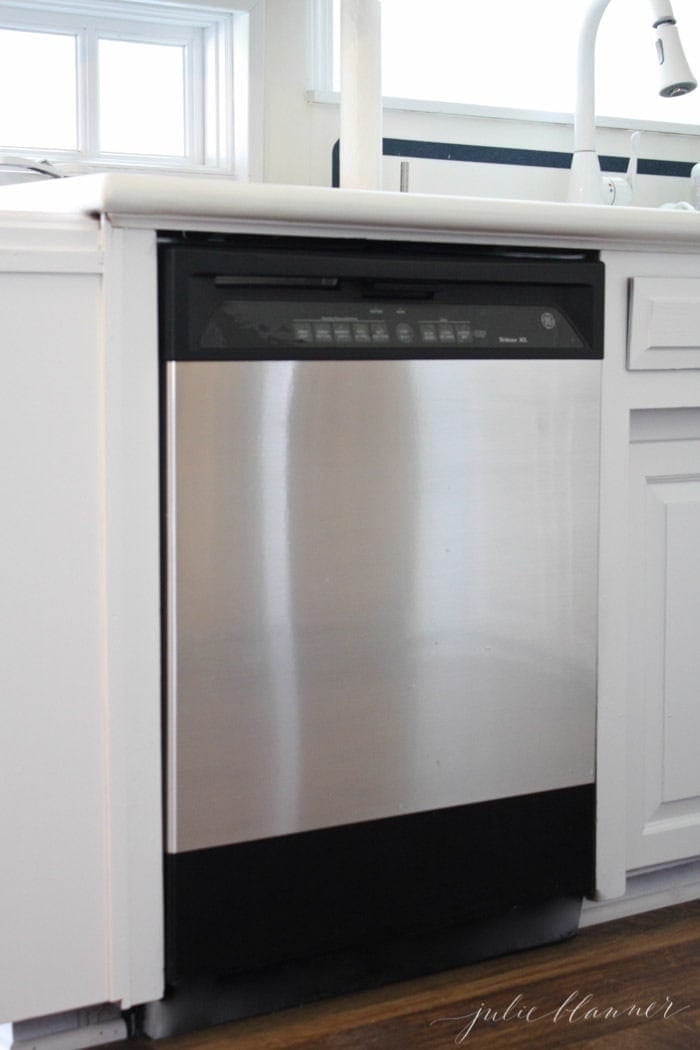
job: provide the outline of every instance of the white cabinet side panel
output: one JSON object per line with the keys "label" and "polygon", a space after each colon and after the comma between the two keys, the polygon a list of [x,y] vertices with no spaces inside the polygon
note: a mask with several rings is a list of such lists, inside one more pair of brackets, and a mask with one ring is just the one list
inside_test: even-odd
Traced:
{"label": "white cabinet side panel", "polygon": [[628,624],[627,583],[628,526],[627,519],[627,499],[629,414],[620,410],[621,388],[626,379],[625,358],[629,257],[612,255],[605,258],[606,274],[605,357],[603,363],[601,428],[601,481],[599,559],[599,623],[596,782],[597,790],[596,865],[596,893],[602,899],[623,895],[625,891],[626,856],[623,829],[625,817],[625,766],[619,757],[625,753],[627,729],[625,711],[621,698],[625,695],[627,670],[625,655]]}
{"label": "white cabinet side panel", "polygon": [[163,987],[162,788],[161,783],[160,663],[159,457],[156,239],[152,231],[115,231],[105,224],[104,344],[105,356],[106,577],[109,613],[109,708],[108,733],[110,744],[109,787],[111,978],[109,999],[125,1006],[161,998]]}
{"label": "white cabinet side panel", "polygon": [[104,609],[102,586],[98,315],[100,277],[96,274],[7,274],[0,274],[0,352],[2,356],[3,409],[0,413],[0,476],[2,480],[0,622],[3,655],[0,661],[0,846],[0,1021],[11,1021],[100,1001],[107,991],[106,878],[103,777]]}

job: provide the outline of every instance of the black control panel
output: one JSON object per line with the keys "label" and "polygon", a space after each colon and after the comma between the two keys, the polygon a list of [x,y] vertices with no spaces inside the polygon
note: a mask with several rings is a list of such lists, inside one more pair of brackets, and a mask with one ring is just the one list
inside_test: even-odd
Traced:
{"label": "black control panel", "polygon": [[159,245],[159,270],[161,354],[164,360],[262,360],[563,359],[600,359],[603,355],[604,264],[591,252],[374,241],[366,239],[305,238],[244,235],[166,235]]}
{"label": "black control panel", "polygon": [[583,349],[584,343],[572,323],[557,307],[545,299],[535,304],[520,305],[502,304],[403,303],[399,304],[333,303],[332,312],[326,303],[231,300],[223,302],[213,313],[201,334],[200,351],[233,351],[237,349],[278,350],[284,347],[301,351],[328,350],[405,352],[418,350],[421,356],[446,356],[472,350],[526,356],[534,350],[575,351]]}

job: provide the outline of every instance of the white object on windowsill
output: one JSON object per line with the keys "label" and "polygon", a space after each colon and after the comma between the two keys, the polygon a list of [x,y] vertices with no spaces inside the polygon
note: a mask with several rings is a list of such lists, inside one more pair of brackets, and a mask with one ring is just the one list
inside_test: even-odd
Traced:
{"label": "white object on windowsill", "polygon": [[686,201],[679,201],[677,202],[673,202],[665,203],[659,206],[662,210],[685,211],[695,212],[693,205]]}
{"label": "white object on windowsill", "polygon": [[690,176],[691,182],[691,202],[696,210],[700,210],[700,164],[695,164],[691,170]]}
{"label": "white object on windowsill", "polygon": [[0,154],[0,185],[46,178],[59,178],[62,174],[48,161],[39,161],[16,155]]}

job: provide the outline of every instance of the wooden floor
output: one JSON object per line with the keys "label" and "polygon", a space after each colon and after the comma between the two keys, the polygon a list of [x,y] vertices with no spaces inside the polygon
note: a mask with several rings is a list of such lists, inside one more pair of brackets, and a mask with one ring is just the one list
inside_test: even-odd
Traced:
{"label": "wooden floor", "polygon": [[448,1050],[455,1045],[489,1050],[526,1047],[610,1050],[700,1050],[700,900],[602,925],[583,929],[572,941],[409,982],[264,1017],[242,1021],[155,1043],[140,1038],[120,1045],[125,1050],[279,1050],[310,1047],[343,1050]]}

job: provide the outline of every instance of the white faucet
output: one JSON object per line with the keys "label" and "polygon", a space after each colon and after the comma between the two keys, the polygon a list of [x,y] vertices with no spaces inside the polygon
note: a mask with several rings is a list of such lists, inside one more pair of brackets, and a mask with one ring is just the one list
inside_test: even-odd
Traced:
{"label": "white faucet", "polygon": [[[574,117],[574,151],[569,179],[568,201],[583,203],[613,203],[617,195],[631,201],[631,183],[636,165],[636,152],[634,152],[627,178],[602,177],[595,145],[595,43],[600,20],[610,0],[590,0],[581,28],[578,49],[576,107]],[[650,0],[656,33],[656,48],[661,78],[660,95],[667,97],[685,94],[697,87],[697,82],[690,70],[684,55],[671,5],[670,0]],[[636,151],[638,137],[633,144]]]}

